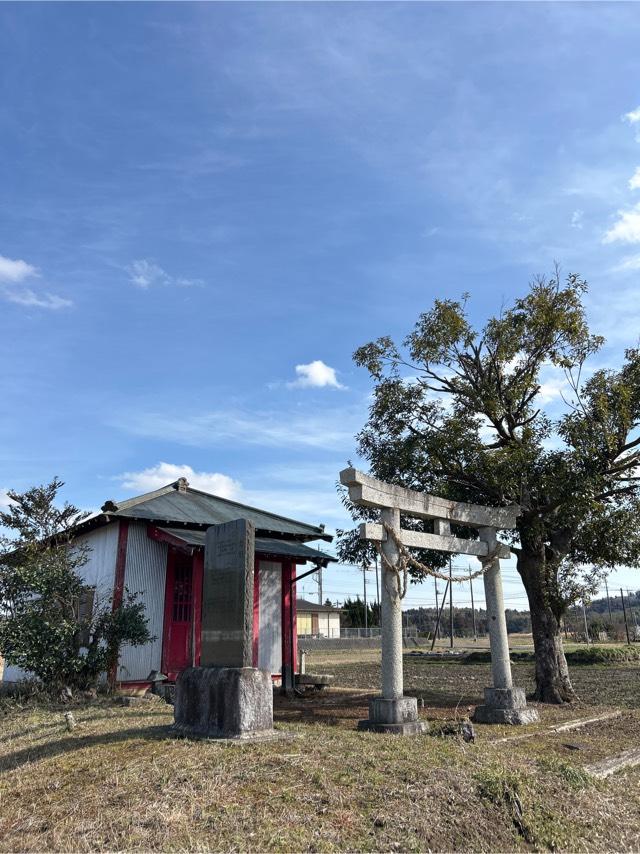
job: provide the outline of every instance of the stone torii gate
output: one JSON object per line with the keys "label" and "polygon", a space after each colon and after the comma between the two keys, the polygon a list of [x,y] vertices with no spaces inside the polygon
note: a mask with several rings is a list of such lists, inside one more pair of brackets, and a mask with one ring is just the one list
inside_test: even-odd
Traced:
{"label": "stone torii gate", "polygon": [[[490,646],[493,686],[485,688],[485,704],[476,708],[474,718],[476,722],[520,724],[537,720],[537,711],[527,707],[524,690],[513,686],[510,662],[502,583],[499,560],[510,556],[509,547],[497,541],[497,529],[514,529],[520,509],[516,504],[504,509],[453,501],[386,483],[348,467],[340,473],[340,482],[348,487],[350,500],[357,505],[380,510],[380,524],[364,523],[360,525],[360,538],[380,544],[383,568],[383,582],[381,586],[382,634],[382,696],[370,701],[369,720],[361,722],[361,727],[379,732],[410,734],[423,732],[427,726],[418,720],[416,697],[403,697],[402,594],[400,573],[394,570],[402,556],[399,547],[428,549],[477,556],[482,562]],[[407,516],[433,520],[434,534],[400,529],[400,513]],[[479,540],[472,540],[451,535],[451,522],[477,529]]]}

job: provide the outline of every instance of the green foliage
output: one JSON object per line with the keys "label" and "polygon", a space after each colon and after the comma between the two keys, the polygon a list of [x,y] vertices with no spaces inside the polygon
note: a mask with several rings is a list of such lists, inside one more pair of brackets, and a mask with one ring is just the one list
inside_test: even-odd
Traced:
{"label": "green foliage", "polygon": [[[344,601],[342,608],[344,615],[345,625],[348,627],[365,627],[365,606],[363,601],[358,597],[354,599],[349,598]],[[380,626],[380,609],[377,603],[367,603],[366,613],[367,615],[367,627]]]}
{"label": "green foliage", "polygon": [[[587,283],[574,273],[562,284],[557,272],[551,279],[536,278],[527,294],[476,330],[467,315],[467,300],[436,300],[430,310],[422,314],[401,347],[385,336],[356,350],[355,363],[367,369],[375,383],[368,421],[358,437],[358,449],[375,477],[413,489],[431,492],[456,500],[498,506],[517,504],[523,509],[515,531],[504,534],[518,555],[518,568],[529,597],[534,636],[559,631],[561,617],[572,602],[593,595],[606,571],[619,564],[640,565],[640,349],[628,349],[620,368],[591,370],[587,363],[604,342],[588,330],[583,304]],[[552,367],[561,372],[570,390],[564,401],[564,411],[554,420],[545,412],[539,398],[542,370]],[[354,520],[367,515],[352,507]],[[430,523],[412,523],[428,531]]]}
{"label": "green foliage", "polygon": [[122,644],[140,645],[151,641],[143,605],[135,595],[126,590],[121,604],[114,609],[110,596],[101,602],[95,600],[95,591],[84,584],[80,572],[88,557],[88,548],[72,542],[74,525],[87,516],[66,502],[61,510],[55,506],[56,495],[63,485],[56,477],[48,486],[35,487],[23,493],[9,492],[10,503],[7,511],[0,513],[0,522],[13,536],[2,537],[0,561],[0,649],[7,662],[33,673],[47,689],[54,691],[64,686],[83,688],[95,687],[100,675],[116,664]]}

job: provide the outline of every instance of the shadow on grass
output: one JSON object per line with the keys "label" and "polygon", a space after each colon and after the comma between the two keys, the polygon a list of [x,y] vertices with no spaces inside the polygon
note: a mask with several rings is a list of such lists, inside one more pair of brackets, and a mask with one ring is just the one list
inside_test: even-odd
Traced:
{"label": "shadow on grass", "polygon": [[137,739],[143,739],[149,741],[161,741],[172,737],[170,726],[166,725],[158,725],[116,731],[91,735],[72,735],[42,744],[30,746],[5,755],[0,757],[0,773],[15,770],[26,764],[101,745],[117,744]]}

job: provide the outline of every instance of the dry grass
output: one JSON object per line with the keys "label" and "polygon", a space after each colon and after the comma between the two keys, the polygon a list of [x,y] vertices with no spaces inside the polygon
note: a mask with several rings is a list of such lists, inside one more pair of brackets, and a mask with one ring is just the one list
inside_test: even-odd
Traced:
{"label": "dry grass", "polygon": [[[428,736],[407,739],[356,732],[356,721],[365,715],[371,684],[358,691],[335,689],[292,702],[277,699],[276,724],[296,734],[292,741],[230,747],[217,743],[174,740],[168,732],[173,710],[161,703],[143,708],[122,708],[106,701],[73,710],[79,726],[70,734],[64,727],[63,708],[7,708],[0,720],[0,851],[211,850],[291,851],[422,850],[494,851],[563,849],[572,851],[637,850],[640,846],[640,773],[639,769],[594,784],[580,769],[596,758],[637,745],[639,715],[630,709],[619,719],[570,733],[546,734],[541,730],[558,717],[584,717],[584,710],[544,710],[539,736],[518,743],[492,744],[507,728],[479,726],[476,744],[468,745],[457,739]],[[447,680],[468,680],[469,665],[420,665],[420,672],[406,662],[415,691],[433,694],[436,703],[423,711],[429,719],[453,717],[459,692],[476,699],[477,682],[486,680],[486,667],[469,683],[453,686]],[[599,680],[600,694],[615,681],[617,668],[589,668],[593,685]],[[442,683],[440,695],[429,681],[433,677]],[[360,664],[372,676],[372,662]]]}

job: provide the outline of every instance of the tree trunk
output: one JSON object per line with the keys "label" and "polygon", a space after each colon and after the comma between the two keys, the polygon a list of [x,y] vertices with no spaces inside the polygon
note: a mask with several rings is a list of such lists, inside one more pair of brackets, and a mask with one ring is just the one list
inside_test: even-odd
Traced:
{"label": "tree trunk", "polygon": [[528,597],[531,616],[535,658],[536,682],[535,700],[546,703],[561,704],[575,700],[576,696],[570,680],[568,668],[564,652],[560,620],[549,604],[549,596],[545,594],[543,583],[545,571],[544,560],[538,556],[519,554],[518,559],[518,570],[522,578]]}

